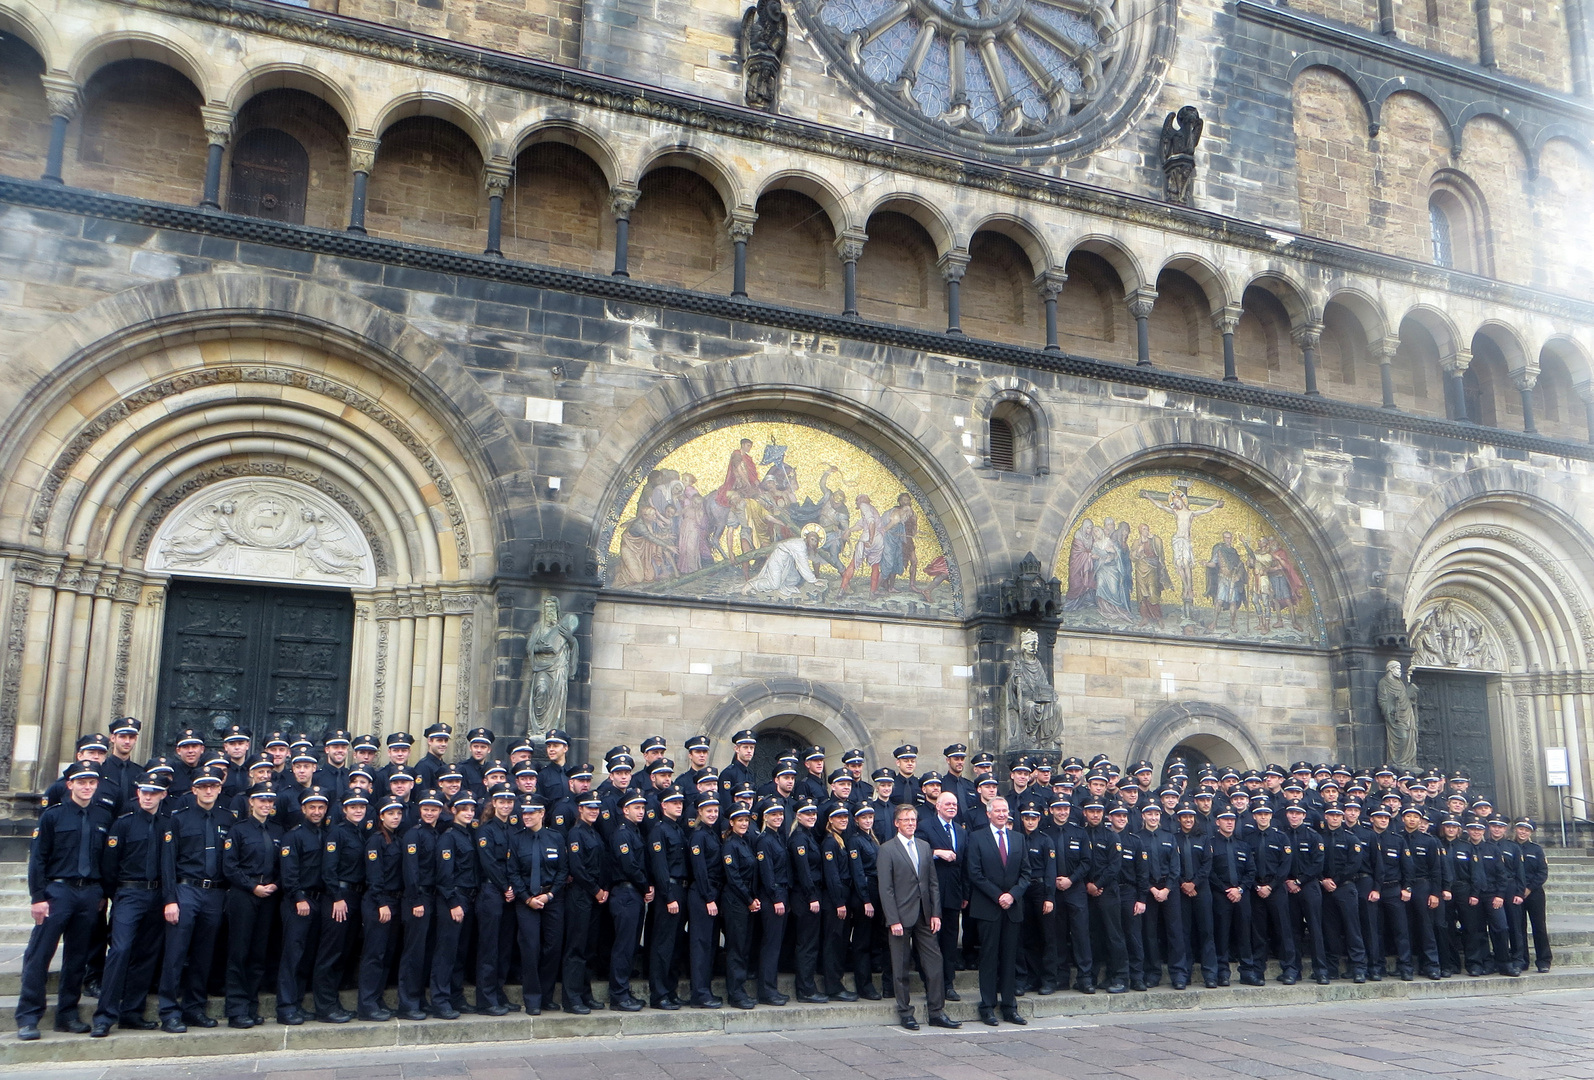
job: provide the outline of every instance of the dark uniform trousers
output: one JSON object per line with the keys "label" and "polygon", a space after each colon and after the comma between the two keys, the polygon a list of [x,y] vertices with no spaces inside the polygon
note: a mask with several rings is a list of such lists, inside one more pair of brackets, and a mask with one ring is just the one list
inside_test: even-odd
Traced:
{"label": "dark uniform trousers", "polygon": [[1088,898],[1095,973],[1094,980],[1097,985],[1125,982],[1129,979],[1129,961],[1117,885],[1109,885],[1102,890],[1102,895]]}
{"label": "dark uniform trousers", "polygon": [[[402,911],[403,943],[399,970],[397,1001],[399,1013],[425,1011],[425,993],[430,968],[428,945],[432,934],[436,904],[428,894],[423,904],[413,904],[402,898],[398,902]],[[418,906],[423,914],[418,916],[413,913]]]}
{"label": "dark uniform trousers", "polygon": [[357,894],[347,902],[348,911],[343,922],[333,917],[334,899],[329,893],[312,902],[312,910],[317,923],[318,948],[314,956],[311,983],[315,1012],[319,1017],[339,1011],[341,1007],[339,995],[347,945],[352,940],[351,931],[357,924],[359,900]]}
{"label": "dark uniform trousers", "polygon": [[1056,905],[1050,915],[1044,912],[1044,904],[1053,898],[1056,891],[1051,881],[1033,882],[1020,901],[1023,905],[1024,915],[1021,925],[1017,985],[1025,991],[1046,988],[1048,993],[1055,988],[1057,981],[1057,924],[1054,918]]}
{"label": "dark uniform trousers", "polygon": [[761,934],[757,993],[760,998],[773,998],[778,992],[778,968],[787,918],[786,914],[777,914],[773,903],[766,899],[759,912]]}
{"label": "dark uniform trousers", "polygon": [[1441,966],[1437,941],[1439,912],[1429,907],[1429,897],[1438,894],[1427,877],[1416,877],[1413,882],[1408,909],[1408,917],[1414,961],[1421,959],[1424,973],[1431,973],[1439,970]]}
{"label": "dark uniform trousers", "polygon": [[91,880],[81,886],[54,880],[45,887],[50,909],[47,919],[33,927],[24,955],[22,989],[16,1012],[17,1027],[37,1026],[45,1010],[48,967],[59,945],[65,945],[57,1001],[57,1021],[78,1018],[78,1009],[92,932],[104,895],[99,883]]}
{"label": "dark uniform trousers", "polygon": [[[1552,951],[1546,920],[1546,904],[1544,890],[1542,886],[1532,889],[1525,899],[1521,909],[1530,926],[1536,963],[1539,968],[1548,968],[1552,961]],[[1516,957],[1517,966],[1525,967],[1528,962],[1527,939],[1524,934],[1521,947]]]}
{"label": "dark uniform trousers", "polygon": [[[795,992],[798,997],[812,996],[817,993],[816,973],[818,969],[821,937],[824,933],[822,914],[824,907],[821,901],[821,912],[810,911],[810,897],[801,896],[793,889],[788,898],[788,920],[791,926],[793,968],[795,975]],[[794,861],[800,857],[794,853],[792,857]]]}
{"label": "dark uniform trousers", "polygon": [[501,891],[489,884],[479,890],[474,904],[477,933],[477,968],[475,981],[478,1007],[509,1006],[504,990],[505,964],[514,932],[519,929],[514,922],[516,918]]}
{"label": "dark uniform trousers", "polygon": [[[1512,964],[1508,908],[1512,907],[1510,896],[1504,896],[1501,908],[1493,907],[1494,895],[1484,894],[1480,899],[1479,905],[1483,914],[1482,921],[1487,930],[1487,942],[1492,942],[1495,971],[1505,972]],[[1479,965],[1483,972],[1488,973],[1490,969],[1488,945],[1480,934]]]}
{"label": "dark uniform trousers", "polygon": [[305,897],[309,911],[303,915],[298,914],[296,902],[287,896],[281,900],[282,942],[278,973],[277,1013],[280,1018],[288,1010],[302,1010],[304,992],[310,983],[309,974],[319,950],[320,919],[318,909],[325,898],[321,890],[305,890]]}
{"label": "dark uniform trousers", "polygon": [[1213,896],[1213,931],[1220,977],[1226,978],[1231,962],[1236,963],[1242,977],[1260,978],[1265,964],[1257,962],[1252,946],[1252,895],[1249,889],[1241,888],[1239,901],[1230,901],[1226,888]]}
{"label": "dark uniform trousers", "polygon": [[1282,877],[1273,884],[1267,898],[1257,894],[1253,898],[1252,952],[1258,974],[1266,967],[1271,935],[1278,943],[1278,959],[1283,970],[1298,969],[1299,964],[1295,938],[1289,926],[1290,899]]}
{"label": "dark uniform trousers", "polygon": [[1192,897],[1181,893],[1180,903],[1184,946],[1182,954],[1170,958],[1169,975],[1187,981],[1191,978],[1199,949],[1199,962],[1204,980],[1212,981],[1217,979],[1218,958],[1214,933],[1213,900],[1210,888],[1204,881],[1197,884],[1196,895]]}
{"label": "dark uniform trousers", "polygon": [[851,946],[848,932],[850,915],[862,917],[862,904],[851,905],[857,910],[838,916],[836,909],[821,898],[821,911],[815,918],[819,920],[823,940],[822,955],[823,991],[826,995],[835,996],[845,992],[842,976],[851,957]]}
{"label": "dark uniform trousers", "polygon": [[1392,947],[1397,963],[1397,973],[1401,976],[1412,974],[1413,962],[1406,906],[1400,897],[1400,886],[1395,884],[1379,892],[1379,900],[1374,904],[1370,920],[1372,931],[1369,937],[1368,946],[1370,970],[1380,975],[1387,974],[1386,961]]}
{"label": "dark uniform trousers", "polygon": [[204,1011],[207,999],[207,982],[216,940],[224,916],[226,890],[219,882],[211,887],[179,882],[176,895],[179,908],[179,922],[165,926],[165,953],[159,989],[160,1014],[163,1020]]}
{"label": "dark uniform trousers", "polygon": [[1131,983],[1144,980],[1146,973],[1144,931],[1145,920],[1143,915],[1134,915],[1133,907],[1140,899],[1140,893],[1137,887],[1120,883],[1117,888],[1119,919],[1125,947],[1128,973]]}
{"label": "dark uniform trousers", "polygon": [[1448,903],[1445,933],[1451,958],[1451,971],[1458,972],[1464,970],[1469,974],[1479,974],[1484,966],[1487,947],[1487,939],[1484,932],[1485,918],[1480,902],[1473,902],[1476,898],[1469,893],[1453,891],[1452,898]]}
{"label": "dark uniform trousers", "polygon": [[[546,905],[541,914],[539,966],[539,981],[545,1002],[551,1002],[555,987],[561,980],[563,973],[564,945],[568,927],[567,890],[559,893]],[[565,996],[569,997],[569,991],[566,987]]]}
{"label": "dark uniform trousers", "polygon": [[433,1008],[440,1008],[453,1002],[455,995],[454,972],[462,962],[465,949],[461,947],[469,940],[464,933],[473,905],[471,898],[467,896],[462,904],[461,921],[455,921],[443,893],[439,892],[433,895],[432,908],[435,913],[434,942],[431,952],[430,995]]}
{"label": "dark uniform trousers", "polygon": [[517,897],[514,906],[516,926],[520,956],[520,970],[523,1004],[527,1010],[542,1008],[544,990],[541,979],[540,952],[544,911],[530,907],[523,898]]}
{"label": "dark uniform trousers", "polygon": [[1323,910],[1323,890],[1319,880],[1300,881],[1298,892],[1288,894],[1289,920],[1294,937],[1293,945],[1294,963],[1288,972],[1299,978],[1303,964],[1303,955],[1309,946],[1311,950],[1313,978],[1327,974],[1327,965]]}
{"label": "dark uniform trousers", "polygon": [[1322,894],[1323,904],[1322,921],[1325,951],[1331,976],[1337,975],[1342,961],[1348,961],[1352,975],[1365,975],[1367,968],[1367,954],[1362,932],[1359,889],[1354,881],[1336,882],[1336,888],[1331,891],[1324,889]]}
{"label": "dark uniform trousers", "polygon": [[1162,969],[1166,963],[1171,981],[1188,981],[1190,967],[1185,936],[1184,896],[1175,882],[1169,888],[1167,899],[1159,902],[1153,897],[1149,898],[1142,923],[1145,957],[1145,976],[1148,987],[1160,984]]}
{"label": "dark uniform trousers", "polygon": [[368,892],[362,902],[362,923],[364,935],[360,960],[358,1006],[359,1014],[368,1015],[384,1009],[383,1000],[387,983],[394,929],[399,925],[400,913],[398,902],[393,903],[391,919],[385,923],[381,921],[379,911],[381,904],[376,894]]}
{"label": "dark uniform trousers", "polygon": [[[649,953],[649,979],[650,995],[653,1000],[676,997],[679,988],[675,967],[687,905],[684,899],[677,903],[677,911],[673,914],[668,911],[668,901],[663,887],[655,893]],[[670,883],[677,886],[685,884],[677,880]],[[815,934],[814,948],[817,952],[817,934]]]}
{"label": "dark uniform trousers", "polygon": [[275,915],[276,897],[261,898],[249,890],[233,888],[228,890],[225,902],[227,925],[226,1015],[230,1018],[259,1016],[259,989],[265,972],[270,920]]}
{"label": "dark uniform trousers", "polygon": [[115,1025],[122,1017],[135,1018],[142,1017],[152,976],[160,959],[164,920],[164,904],[158,881],[144,885],[123,884],[118,888],[110,913],[110,944],[105,963],[95,1021]]}
{"label": "dark uniform trousers", "polygon": [[1056,926],[1057,970],[1060,989],[1068,980],[1068,959],[1071,955],[1080,983],[1093,983],[1094,976],[1090,927],[1090,910],[1083,882],[1076,882],[1067,890],[1056,894],[1053,918]]}
{"label": "dark uniform trousers", "polygon": [[[629,994],[630,977],[644,911],[643,895],[632,882],[620,882],[615,885],[608,902],[613,925],[614,939],[610,954],[610,995],[612,999],[622,998]],[[779,947],[779,939],[777,935],[777,952]]]}
{"label": "dark uniform trousers", "polygon": [[703,1001],[712,997],[712,977],[717,938],[717,919],[708,913],[706,902],[695,893],[689,896],[689,912],[688,927],[690,985],[692,1001]]}
{"label": "dark uniform trousers", "polygon": [[589,959],[595,953],[598,922],[596,916],[597,901],[581,887],[572,887],[565,895],[565,943],[563,953],[562,980],[565,1002],[586,1001],[592,996]]}
{"label": "dark uniform trousers", "polygon": [[722,898],[721,907],[724,923],[727,999],[733,1003],[748,998],[747,989],[755,914],[748,911],[747,906],[728,896]]}

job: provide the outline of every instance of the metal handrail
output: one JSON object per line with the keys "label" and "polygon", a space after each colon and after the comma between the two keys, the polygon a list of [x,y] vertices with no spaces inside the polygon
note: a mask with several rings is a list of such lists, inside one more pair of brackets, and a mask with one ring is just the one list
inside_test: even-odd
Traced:
{"label": "metal handrail", "polygon": [[[1582,824],[1594,829],[1594,802],[1586,798],[1568,794],[1561,796],[1560,805],[1564,813],[1562,827],[1562,846],[1567,848],[1566,829],[1566,818],[1570,818],[1571,832],[1575,840],[1578,826]],[[1580,804],[1586,809],[1581,815],[1577,812],[1576,804]]]}

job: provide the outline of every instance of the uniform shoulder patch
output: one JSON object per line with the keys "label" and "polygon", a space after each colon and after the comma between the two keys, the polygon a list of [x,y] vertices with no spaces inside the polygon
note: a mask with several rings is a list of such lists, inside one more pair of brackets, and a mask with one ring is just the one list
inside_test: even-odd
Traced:
{"label": "uniform shoulder patch", "polygon": [[693,845],[690,852],[694,855],[701,855],[701,847],[698,845]]}
{"label": "uniform shoulder patch", "polygon": [[761,850],[756,853],[756,857],[757,861],[764,861],[765,853]]}
{"label": "uniform shoulder patch", "polygon": [[730,865],[732,862],[732,857],[730,854],[726,854],[723,858],[726,865]]}
{"label": "uniform shoulder patch", "polygon": [[325,846],[325,850],[329,853],[335,853],[337,849],[337,845],[336,841],[328,841]]}
{"label": "uniform shoulder patch", "polygon": [[487,838],[484,836],[478,840],[478,846],[484,848],[487,846]]}
{"label": "uniform shoulder patch", "polygon": [[824,854],[825,861],[833,861],[834,853],[830,851],[826,851]]}
{"label": "uniform shoulder patch", "polygon": [[572,841],[570,845],[570,851],[573,853],[577,853],[580,849],[580,845],[579,841]]}
{"label": "uniform shoulder patch", "polygon": [[39,835],[39,829],[35,828],[32,833],[32,838],[36,840]]}
{"label": "uniform shoulder patch", "polygon": [[1285,845],[1283,849],[1284,854],[1291,854],[1292,850],[1291,846]]}
{"label": "uniform shoulder patch", "polygon": [[414,843],[407,846],[407,853],[412,855],[417,853],[417,847]]}
{"label": "uniform shoulder patch", "polygon": [[850,849],[849,854],[852,859],[858,859],[858,853],[857,849]]}
{"label": "uniform shoulder patch", "polygon": [[653,845],[653,850],[656,852],[662,852],[662,842],[655,841]]}
{"label": "uniform shoulder patch", "polygon": [[629,844],[621,844],[619,850],[620,854],[629,854]]}
{"label": "uniform shoulder patch", "polygon": [[452,852],[450,849],[444,849],[441,853],[441,857],[446,861],[451,860]]}
{"label": "uniform shoulder patch", "polygon": [[229,850],[233,847],[233,842],[231,838],[224,841],[224,850]]}
{"label": "uniform shoulder patch", "polygon": [[114,847],[118,846],[119,838],[113,835],[108,838],[106,843],[108,847]]}
{"label": "uniform shoulder patch", "polygon": [[374,862],[378,857],[378,853],[375,849],[367,850],[367,859]]}

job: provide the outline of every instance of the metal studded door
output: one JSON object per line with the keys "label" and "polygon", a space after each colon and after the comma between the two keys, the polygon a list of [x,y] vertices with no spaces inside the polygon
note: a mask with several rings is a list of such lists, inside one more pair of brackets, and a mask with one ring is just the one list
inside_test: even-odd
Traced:
{"label": "metal studded door", "polygon": [[1457,769],[1465,771],[1471,779],[1471,792],[1495,797],[1495,787],[1486,675],[1418,668],[1412,676],[1419,690],[1418,709],[1418,759],[1424,765],[1438,765],[1448,774]]}
{"label": "metal studded door", "polygon": [[168,592],[157,713],[157,746],[169,748],[175,731],[192,725],[212,738],[230,724],[239,723],[258,736],[273,730],[305,734],[318,741],[328,728],[346,726],[354,600],[348,593],[234,585],[177,579]]}

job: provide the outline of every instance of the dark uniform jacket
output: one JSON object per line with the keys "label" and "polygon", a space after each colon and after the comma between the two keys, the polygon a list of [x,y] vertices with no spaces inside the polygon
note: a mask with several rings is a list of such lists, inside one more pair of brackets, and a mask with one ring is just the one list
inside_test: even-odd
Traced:
{"label": "dark uniform jacket", "polygon": [[1411,888],[1413,876],[1409,850],[1402,836],[1387,830],[1382,833],[1375,833],[1371,849],[1369,868],[1372,888],[1381,893],[1391,890],[1405,890]]}
{"label": "dark uniform jacket", "polygon": [[325,848],[321,863],[323,889],[333,902],[342,901],[351,905],[357,903],[365,888],[364,871],[366,830],[364,822],[357,824],[344,820],[332,825],[325,834]]}
{"label": "dark uniform jacket", "polygon": [[1226,837],[1215,831],[1210,840],[1211,854],[1210,886],[1215,893],[1222,893],[1231,888],[1250,889],[1255,883],[1255,871],[1253,851],[1250,844],[1236,834]]}
{"label": "dark uniform jacket", "polygon": [[579,890],[589,897],[595,897],[598,891],[608,889],[610,881],[606,847],[603,838],[596,828],[578,820],[570,829],[567,835],[568,871],[571,881],[571,888]]}
{"label": "dark uniform jacket", "polygon": [[785,839],[777,832],[764,830],[759,833],[754,845],[754,854],[758,866],[757,897],[766,909],[777,903],[787,904],[792,884],[789,853]]}
{"label": "dark uniform jacket", "polygon": [[1337,887],[1355,887],[1367,872],[1368,853],[1362,837],[1356,832],[1342,826],[1335,829],[1327,829],[1321,835],[1324,846],[1323,866],[1320,877],[1334,882]]}
{"label": "dark uniform jacket", "polygon": [[324,848],[329,842],[329,829],[324,821],[318,826],[303,822],[284,834],[280,849],[281,896],[293,902],[314,899],[320,895],[324,886],[323,865]]}
{"label": "dark uniform jacket", "polygon": [[728,833],[722,843],[722,861],[724,869],[724,877],[721,896],[723,903],[739,905],[742,910],[746,910],[758,896],[759,865],[751,838]]}
{"label": "dark uniform jacket", "polygon": [[725,868],[721,858],[722,844],[717,823],[713,826],[699,825],[691,834],[689,840],[689,866],[690,894],[703,904],[718,903],[725,878]]}
{"label": "dark uniform jacket", "polygon": [[511,885],[509,866],[511,840],[516,828],[507,822],[494,818],[482,822],[474,831],[475,835],[478,886],[480,890],[494,892],[500,900]]}
{"label": "dark uniform jacket", "polygon": [[439,832],[439,898],[447,908],[461,907],[468,910],[473,902],[480,880],[475,841],[475,827],[454,823]]}
{"label": "dark uniform jacket", "polygon": [[637,826],[623,819],[610,838],[608,846],[613,887],[619,888],[629,883],[641,894],[645,895],[651,885],[647,865],[647,849]]}
{"label": "dark uniform jacket", "polygon": [[179,883],[193,881],[211,881],[219,883],[223,880],[223,861],[226,840],[236,820],[231,811],[220,807],[219,802],[209,811],[203,811],[197,805],[185,807],[173,814],[170,820],[173,840],[168,846],[163,875],[164,903],[178,903],[177,888]]}
{"label": "dark uniform jacket", "polygon": [[263,823],[258,822],[251,816],[235,823],[224,842],[223,871],[230,887],[251,892],[256,886],[279,883],[278,860],[283,833],[279,825],[270,819]]}
{"label": "dark uniform jacket", "polygon": [[402,903],[406,910],[429,904],[438,889],[438,847],[440,838],[437,826],[419,823],[404,833],[402,843]]}
{"label": "dark uniform jacket", "polygon": [[654,902],[666,904],[673,902],[684,904],[687,898],[688,850],[686,829],[681,822],[665,817],[655,827],[650,837],[649,873],[656,890]]}
{"label": "dark uniform jacket", "polygon": [[170,830],[167,822],[155,814],[137,809],[114,822],[105,840],[100,859],[100,878],[108,895],[112,893],[123,882],[137,882],[145,885],[160,882],[165,847],[170,841]]}
{"label": "dark uniform jacket", "polygon": [[790,901],[794,906],[806,909],[811,902],[821,898],[824,872],[820,838],[811,830],[799,824],[790,834],[787,841],[791,880]]}
{"label": "dark uniform jacket", "polygon": [[365,877],[368,897],[379,907],[398,908],[404,889],[404,841],[397,833],[390,836],[378,828],[369,834],[366,845]]}

